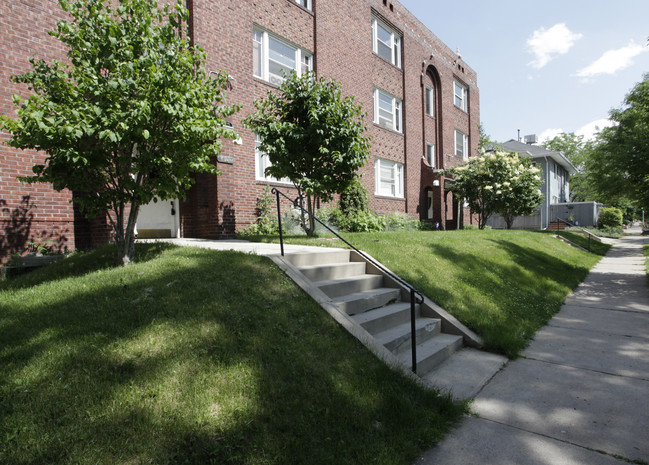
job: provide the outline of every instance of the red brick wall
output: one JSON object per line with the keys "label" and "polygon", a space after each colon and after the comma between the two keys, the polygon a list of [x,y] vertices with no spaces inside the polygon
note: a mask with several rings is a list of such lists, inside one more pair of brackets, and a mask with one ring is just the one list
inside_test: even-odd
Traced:
{"label": "red brick wall", "polygon": [[[218,163],[221,176],[199,175],[180,207],[182,235],[188,237],[227,237],[255,220],[256,200],[267,183],[255,180],[254,134],[242,127],[241,119],[254,110],[253,100],[264,97],[273,86],[252,76],[252,32],[254,26],[263,28],[314,54],[317,75],[340,80],[345,95],[353,95],[367,114],[368,133],[372,136],[372,155],[360,173],[371,195],[371,207],[382,213],[398,211],[425,218],[427,213],[425,191],[428,187],[435,192],[434,208],[436,220],[445,221],[444,180],[436,170],[462,162],[454,154],[454,132],[456,128],[468,134],[473,155],[478,144],[479,98],[476,73],[397,1],[369,0],[314,0],[314,12],[308,11],[291,0],[257,0],[251,3],[232,0],[191,0],[193,40],[207,51],[207,71],[225,70],[232,78],[227,101],[242,104],[242,111],[229,119],[241,137],[241,145],[229,140],[223,141],[223,155],[232,159],[234,163]],[[56,193],[46,186],[27,186],[16,181],[15,176],[29,174],[30,166],[42,160],[42,155],[14,150],[2,144],[0,148],[0,221],[4,221],[3,244],[11,242],[13,249],[41,234],[54,234],[62,245],[73,249],[76,235],[88,245],[89,225],[77,216],[76,226],[69,192]],[[10,94],[27,92],[10,82],[8,76],[28,69],[28,58],[34,56],[50,60],[64,58],[63,49],[46,34],[62,15],[56,0],[24,2],[0,0],[0,42],[7,51],[7,64],[0,69],[0,112],[13,115]],[[371,20],[374,15],[402,34],[402,68],[397,68],[372,52]],[[375,196],[374,161],[378,157],[403,163],[405,172],[405,197],[400,199]],[[373,90],[376,86],[403,100],[403,131],[398,133],[373,124]],[[453,79],[463,82],[469,89],[469,112],[454,107]],[[427,82],[436,88],[435,118],[424,116],[424,87]],[[436,144],[437,166],[434,171],[423,158],[427,141]],[[12,234],[9,224],[22,214],[30,218],[28,227]],[[282,186],[291,196],[296,193],[288,187]],[[0,143],[9,137],[3,132]],[[7,230],[13,238],[8,241]]]}
{"label": "red brick wall", "polygon": [[[10,135],[3,130],[0,134],[0,264],[5,262],[9,254],[25,252],[30,242],[45,243],[56,251],[74,247],[73,213],[69,203],[71,196],[69,192],[58,193],[46,184],[30,185],[19,182],[16,177],[32,175],[31,167],[44,161],[44,156],[34,151],[23,151],[12,149],[5,144]],[[54,59],[63,60],[65,56],[63,49],[47,35],[47,31],[53,29],[57,21],[63,18],[62,11],[55,0],[48,0],[25,2],[2,0],[0,5],[0,46],[3,51],[3,59],[0,68],[0,114],[15,116],[15,107],[12,102],[12,94],[28,96],[27,86],[13,83],[10,77],[30,70],[29,58],[34,57],[50,61]]]}

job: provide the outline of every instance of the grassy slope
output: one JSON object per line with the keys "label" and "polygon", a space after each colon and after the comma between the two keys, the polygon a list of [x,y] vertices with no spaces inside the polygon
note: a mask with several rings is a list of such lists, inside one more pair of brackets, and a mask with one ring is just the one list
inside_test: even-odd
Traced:
{"label": "grassy slope", "polygon": [[[560,308],[567,295],[582,281],[600,257],[573,247],[543,232],[491,230],[464,230],[440,232],[410,231],[345,234],[345,238],[360,249],[364,250],[419,289],[425,294],[483,337],[487,348],[514,357],[518,356],[529,340]],[[293,237],[288,240],[298,243],[314,243],[332,246],[342,246],[340,242],[322,238],[313,240]]]}
{"label": "grassy slope", "polygon": [[114,252],[109,249],[81,255],[0,285],[0,464],[125,463],[206,464],[211,463],[280,464],[411,463],[417,453],[436,442],[460,416],[465,408],[422,388],[389,370],[346,333],[266,259],[248,255],[155,245],[140,249],[140,260],[124,270],[108,268]]}

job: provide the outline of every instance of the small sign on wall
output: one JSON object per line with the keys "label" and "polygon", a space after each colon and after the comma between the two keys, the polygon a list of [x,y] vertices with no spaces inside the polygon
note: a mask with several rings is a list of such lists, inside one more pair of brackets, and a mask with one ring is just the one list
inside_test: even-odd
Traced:
{"label": "small sign on wall", "polygon": [[232,164],[234,163],[234,158],[230,156],[221,155],[217,155],[217,160],[219,163]]}

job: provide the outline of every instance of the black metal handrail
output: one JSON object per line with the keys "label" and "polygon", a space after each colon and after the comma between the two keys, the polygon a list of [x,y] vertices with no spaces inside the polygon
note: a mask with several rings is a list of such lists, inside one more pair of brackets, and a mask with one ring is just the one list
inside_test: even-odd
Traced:
{"label": "black metal handrail", "polygon": [[299,196],[294,200],[276,188],[274,188],[270,191],[276,195],[279,233],[280,237],[281,256],[284,256],[284,247],[281,217],[280,195],[290,201],[294,207],[298,208],[303,212],[309,215],[312,215],[313,219],[323,226],[352,249],[384,273],[394,280],[400,283],[410,291],[411,335],[412,365],[412,371],[416,373],[417,358],[416,355],[416,342],[415,305],[424,303],[424,297],[422,293],[411,285],[365,253],[357,248],[345,239],[333,229],[303,207],[301,201],[303,196]]}
{"label": "black metal handrail", "polygon": [[[557,217],[555,223],[556,221],[557,227],[557,232],[559,232],[559,222],[561,222],[571,227],[574,227],[573,223],[567,221],[558,217]],[[586,230],[582,228],[578,228],[588,235],[588,250],[590,254],[591,252],[591,236],[595,236],[593,234]]]}

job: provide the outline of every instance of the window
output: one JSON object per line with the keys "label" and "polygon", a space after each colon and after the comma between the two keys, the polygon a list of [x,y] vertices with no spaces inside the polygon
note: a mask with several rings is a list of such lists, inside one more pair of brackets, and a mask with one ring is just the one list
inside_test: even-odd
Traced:
{"label": "window", "polygon": [[395,197],[403,198],[403,164],[377,158],[375,162],[375,191],[376,195]]}
{"label": "window", "polygon": [[434,168],[436,167],[435,160],[435,145],[430,143],[426,143],[426,158],[430,166]]}
{"label": "window", "polygon": [[454,80],[454,101],[456,106],[464,111],[467,111],[467,95],[468,91],[466,87],[458,82]]}
{"label": "window", "polygon": [[294,0],[296,3],[310,10],[312,9],[312,0]]}
{"label": "window", "polygon": [[401,106],[402,104],[401,100],[379,89],[374,89],[374,122],[382,126],[401,133]]}
{"label": "window", "polygon": [[401,66],[401,37],[393,30],[375,18],[372,18],[372,29],[373,51],[382,58],[394,65],[400,68]]}
{"label": "window", "polygon": [[271,163],[266,153],[261,151],[259,147],[262,141],[259,135],[255,134],[255,169],[256,179],[261,181],[272,182],[286,183],[291,184],[291,181],[287,178],[277,179],[271,176],[266,176],[265,171],[267,167],[271,166]]}
{"label": "window", "polygon": [[468,136],[462,132],[456,129],[455,132],[455,152],[456,156],[460,157],[464,160],[467,161],[469,157],[468,144]]}
{"label": "window", "polygon": [[434,116],[434,90],[431,86],[426,86],[425,91],[425,110],[426,114],[430,116]]}
{"label": "window", "polygon": [[253,70],[254,76],[258,77],[278,86],[284,81],[284,74],[288,74],[293,69],[300,75],[312,69],[312,55],[301,49],[260,29],[253,29]]}

